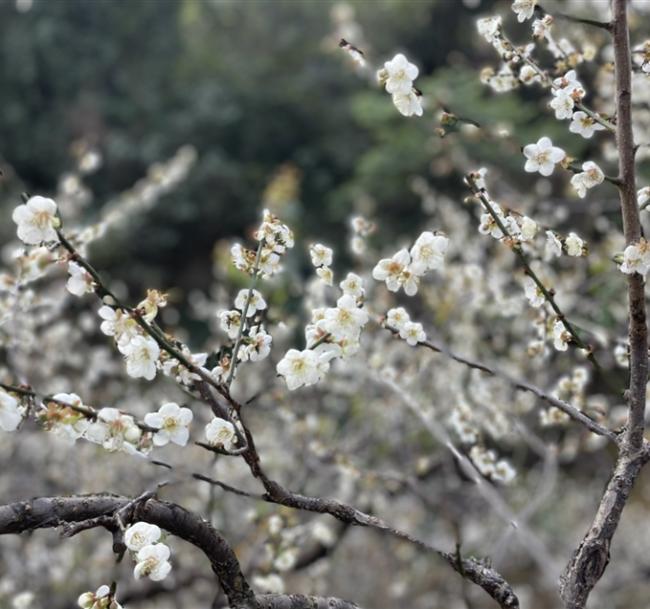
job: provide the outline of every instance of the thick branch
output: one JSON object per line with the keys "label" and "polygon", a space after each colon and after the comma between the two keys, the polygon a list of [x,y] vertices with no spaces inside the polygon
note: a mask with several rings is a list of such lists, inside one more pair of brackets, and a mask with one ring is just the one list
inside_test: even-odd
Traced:
{"label": "thick branch", "polygon": [[[643,277],[636,273],[628,276],[628,294],[630,366],[630,379],[627,393],[628,405],[628,420],[620,442],[620,452],[613,474],[608,483],[592,524],[566,568],[561,580],[560,593],[567,609],[583,609],[591,591],[602,576],[608,563],[610,545],[633,486],[646,459],[646,450],[643,437],[644,430],[645,400],[648,371],[647,332]],[[638,242],[642,234],[636,197],[634,157],[635,151],[632,130],[631,101],[631,64],[626,0],[613,0],[613,38],[616,87],[617,127],[616,136],[619,155],[619,192],[624,234],[627,244]]]}

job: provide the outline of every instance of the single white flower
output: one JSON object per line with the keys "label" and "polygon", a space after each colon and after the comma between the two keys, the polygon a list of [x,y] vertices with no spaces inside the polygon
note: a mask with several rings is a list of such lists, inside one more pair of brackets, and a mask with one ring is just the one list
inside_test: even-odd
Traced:
{"label": "single white flower", "polygon": [[621,272],[628,274],[638,273],[645,276],[650,269],[650,244],[642,237],[638,243],[628,245],[623,252],[623,262],[620,267]]}
{"label": "single white flower", "polygon": [[409,345],[413,346],[426,340],[426,335],[421,324],[419,323],[409,321],[405,323],[399,331],[399,336],[406,341]]}
{"label": "single white flower", "polygon": [[93,280],[89,273],[82,267],[74,261],[70,261],[68,264],[68,271],[70,275],[69,279],[67,280],[66,287],[69,292],[80,297],[87,293],[93,293]]}
{"label": "single white flower", "polygon": [[579,134],[586,139],[590,139],[596,131],[600,131],[606,129],[603,125],[599,123],[582,111],[573,112],[572,121],[569,126],[569,130],[573,133]]}
{"label": "single white flower", "polygon": [[285,590],[284,582],[279,574],[271,573],[265,576],[257,575],[252,578],[253,585],[262,593],[277,594],[283,594]]}
{"label": "single white flower", "polygon": [[236,432],[233,424],[223,419],[215,417],[205,426],[205,435],[208,443],[212,446],[218,446],[222,447],[226,450],[232,450],[237,441]]}
{"label": "single white flower", "polygon": [[332,266],[333,256],[333,250],[330,248],[319,243],[311,245],[309,249],[312,265],[315,267],[319,267],[323,266],[328,267]]}
{"label": "single white flower", "polygon": [[525,294],[528,299],[531,306],[537,308],[543,305],[545,301],[545,297],[544,294],[533,279],[527,276],[524,280],[524,288]]}
{"label": "single white flower", "polygon": [[408,117],[413,115],[422,116],[423,112],[423,109],[421,101],[421,95],[414,90],[409,90],[411,91],[394,93],[392,97],[393,102],[398,111],[404,116]]}
{"label": "single white flower", "polygon": [[554,79],[553,86],[557,89],[562,89],[578,98],[582,97],[584,90],[583,86],[577,78],[577,74],[575,70],[569,70],[564,76]]}
{"label": "single white flower", "polygon": [[[267,304],[259,291],[253,289],[251,292],[249,304],[246,316],[251,317],[255,315],[257,311],[261,311],[267,308]],[[244,309],[249,293],[249,289],[243,289],[239,291],[234,303],[235,308],[241,311]]]}
{"label": "single white flower", "polygon": [[572,118],[574,106],[574,100],[571,94],[571,92],[566,89],[553,90],[553,98],[549,104],[549,105],[555,112],[555,116],[558,120],[562,120]]}
{"label": "single white flower", "polygon": [[322,266],[316,269],[316,274],[326,285],[331,286],[333,285],[333,273],[330,267]]}
{"label": "single white flower", "polygon": [[344,280],[343,280],[338,284],[343,293],[351,296],[357,299],[361,298],[365,295],[365,291],[363,287],[363,279],[355,273],[349,272]]}
{"label": "single white flower", "polygon": [[15,208],[12,217],[13,221],[17,224],[17,232],[18,238],[26,244],[31,245],[35,245],[44,242],[54,241],[58,239],[55,229],[59,226],[60,222],[56,216],[57,206],[54,200],[40,196],[33,196],[26,203]]}
{"label": "single white flower", "polygon": [[139,550],[136,556],[137,563],[134,569],[134,576],[137,580],[147,575],[152,581],[161,581],[168,575],[171,570],[171,565],[168,560],[170,556],[170,548],[161,542],[154,545],[148,545]]}
{"label": "single white flower", "polygon": [[650,199],[650,186],[646,186],[637,191],[637,201],[639,206],[645,208],[647,207],[646,204]]}
{"label": "single white flower", "polygon": [[526,85],[530,85],[536,82],[540,82],[541,78],[537,71],[529,65],[525,63],[521,68],[519,72],[518,77],[521,82]]}
{"label": "single white flower", "polygon": [[193,413],[189,408],[181,407],[177,403],[170,402],[162,405],[156,413],[147,413],[144,418],[144,423],[159,430],[153,436],[153,443],[157,446],[163,446],[171,442],[181,446],[185,446],[189,438],[189,426],[193,418]]}
{"label": "single white flower", "polygon": [[386,317],[386,325],[392,329],[399,331],[403,328],[406,323],[410,321],[409,313],[402,307],[397,308],[393,308],[388,311]]}
{"label": "single white flower", "polygon": [[14,431],[16,430],[22,419],[22,413],[19,405],[19,401],[4,390],[0,388],[0,428],[7,432]]}
{"label": "single white flower", "polygon": [[561,351],[566,351],[569,343],[572,339],[570,334],[565,328],[564,324],[559,320],[555,320],[553,327],[553,332],[554,346],[556,350]]}
{"label": "single white flower", "polygon": [[524,21],[529,19],[533,16],[535,7],[537,3],[537,0],[514,0],[512,6],[512,10],[517,14],[517,18],[518,22],[522,23]]}
{"label": "single white flower", "polygon": [[392,60],[385,62],[384,67],[386,74],[385,87],[387,92],[391,94],[407,94],[412,90],[413,82],[418,76],[419,70],[414,64],[410,63],[402,53],[396,55]]}
{"label": "single white flower", "polygon": [[488,17],[477,20],[477,29],[480,35],[484,37],[486,41],[491,43],[498,34],[501,28],[502,20],[500,16],[491,16],[493,17]]}
{"label": "single white flower", "polygon": [[568,255],[576,257],[582,256],[585,252],[585,243],[575,232],[571,232],[565,240],[565,244]]}
{"label": "single white flower", "polygon": [[449,242],[448,237],[441,235],[435,235],[429,231],[425,231],[418,237],[410,251],[411,262],[410,267],[413,272],[419,275],[423,274],[427,271],[435,269],[442,269]]}
{"label": "single white flower", "polygon": [[402,274],[410,263],[410,255],[406,249],[401,249],[391,258],[385,259],[381,259],[374,268],[372,272],[373,278],[378,281],[385,281],[388,291],[397,292],[402,284]]}
{"label": "single white flower", "polygon": [[318,323],[318,327],[331,334],[335,341],[348,339],[357,340],[360,330],[368,322],[368,312],[362,307],[358,307],[355,297],[345,294],[338,299],[336,307],[326,309],[323,320]]}
{"label": "single white flower", "polygon": [[249,334],[248,338],[251,342],[245,346],[246,355],[249,360],[253,362],[260,361],[266,358],[270,353],[272,341],[272,336],[262,330]]}
{"label": "single white flower", "polygon": [[307,386],[317,383],[321,377],[321,372],[319,369],[319,358],[316,352],[308,349],[301,351],[291,348],[277,365],[276,369],[278,374],[284,377],[286,383],[289,390],[294,390],[304,385]]}
{"label": "single white flower", "polygon": [[560,240],[556,234],[552,230],[547,230],[546,233],[547,239],[545,244],[544,257],[546,261],[550,260],[555,257],[560,257],[562,254],[562,244]]}
{"label": "single white flower", "polygon": [[146,546],[151,545],[159,541],[161,537],[161,530],[157,525],[153,525],[142,521],[140,521],[128,527],[124,533],[124,542],[129,550],[137,552]]}
{"label": "single white flower", "polygon": [[537,223],[532,219],[526,216],[521,219],[520,226],[520,237],[521,241],[531,241],[536,236],[538,229]]}
{"label": "single white flower", "polygon": [[583,171],[572,176],[571,180],[571,184],[580,198],[585,198],[587,190],[600,184],[604,181],[605,177],[604,174],[598,165],[592,161],[586,161],[582,166]]}
{"label": "single white flower", "polygon": [[[221,311],[217,314],[220,321],[220,328],[227,334],[229,338],[234,340],[238,336],[241,323],[241,312],[237,310],[231,310],[227,311]],[[256,312],[253,307],[253,312]]]}
{"label": "single white flower", "polygon": [[524,147],[523,152],[527,160],[525,164],[525,172],[538,172],[542,175],[547,177],[552,174],[556,164],[560,162],[565,158],[566,154],[561,148],[553,146],[549,137],[541,137],[536,144],[529,144]]}
{"label": "single white flower", "polygon": [[160,353],[160,348],[154,339],[140,335],[135,337],[130,342],[119,348],[125,357],[127,374],[134,378],[144,378],[147,380],[153,380],[156,374],[156,366]]}

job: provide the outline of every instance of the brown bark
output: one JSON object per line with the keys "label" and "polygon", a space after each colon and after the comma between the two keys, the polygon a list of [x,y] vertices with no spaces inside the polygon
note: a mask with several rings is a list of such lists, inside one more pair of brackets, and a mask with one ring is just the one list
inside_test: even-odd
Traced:
{"label": "brown bark", "polygon": [[[642,276],[635,273],[627,277],[628,307],[628,330],[630,354],[630,372],[629,387],[626,393],[628,404],[628,415],[626,427],[619,440],[619,455],[611,478],[601,499],[594,521],[573,556],[561,578],[560,591],[566,609],[583,609],[591,591],[603,575],[608,563],[610,545],[633,486],[646,460],[644,441],[645,396],[648,372],[647,331],[644,288],[645,282]],[[617,120],[616,138],[619,155],[619,197],[626,244],[637,243],[642,235],[636,192],[634,159],[635,151],[632,130],[631,101],[631,62],[626,0],[612,0],[613,19],[611,25],[614,47]]]}

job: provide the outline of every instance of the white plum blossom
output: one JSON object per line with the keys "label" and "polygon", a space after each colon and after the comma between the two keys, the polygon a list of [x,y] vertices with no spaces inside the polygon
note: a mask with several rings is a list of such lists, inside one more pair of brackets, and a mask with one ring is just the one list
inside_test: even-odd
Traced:
{"label": "white plum blossom", "polygon": [[157,526],[143,521],[139,521],[129,526],[124,533],[124,542],[127,548],[132,551],[137,552],[146,546],[151,545],[159,541],[161,537],[161,529]]}
{"label": "white plum blossom", "polygon": [[425,341],[426,339],[426,334],[423,329],[422,324],[415,322],[408,321],[403,324],[399,331],[399,336],[406,341],[409,345],[414,346]]}
{"label": "white plum blossom", "polygon": [[65,439],[72,444],[84,435],[90,425],[89,421],[84,414],[73,410],[65,408],[62,404],[66,404],[78,408],[84,408],[82,400],[76,393],[58,393],[52,396],[52,401],[47,401],[47,405],[43,405],[44,409],[39,417],[44,420],[46,429]]}
{"label": "white plum blossom", "polygon": [[600,184],[604,181],[605,177],[604,173],[596,163],[592,161],[588,161],[582,164],[582,172],[575,174],[571,179],[571,184],[580,198],[585,198],[587,190]]}
{"label": "white plum blossom", "polygon": [[170,551],[169,547],[161,543],[157,543],[152,545],[148,545],[139,550],[136,556],[137,563],[134,569],[134,578],[139,579],[146,576],[153,581],[161,581],[168,575],[171,570],[171,565],[168,560],[170,556]]}
{"label": "white plum blossom", "polygon": [[623,261],[619,269],[624,273],[629,274],[638,273],[645,276],[650,269],[650,244],[642,237],[638,243],[631,244],[626,247],[623,253]]}
{"label": "white plum blossom", "polygon": [[0,389],[0,428],[7,432],[15,431],[22,420],[22,412],[18,400],[12,396],[3,389]]}
{"label": "white plum blossom", "polygon": [[333,273],[330,268],[325,266],[321,266],[316,269],[316,274],[326,285],[331,286],[333,285]]}
{"label": "white plum blossom", "polygon": [[69,292],[80,297],[87,293],[93,293],[93,280],[89,273],[82,267],[74,261],[70,261],[68,264],[68,271],[70,275],[69,279],[67,280],[66,287]]}
{"label": "white plum blossom", "polygon": [[502,20],[500,16],[492,16],[490,17],[482,18],[477,21],[477,29],[479,34],[485,38],[487,42],[492,43],[494,39],[498,34],[501,28]]}
{"label": "white plum blossom", "polygon": [[535,281],[530,277],[526,277],[524,280],[524,288],[525,294],[531,306],[537,308],[543,305],[545,301],[545,297],[544,294]]}
{"label": "white plum blossom", "polygon": [[569,343],[572,339],[571,335],[566,329],[562,321],[558,319],[554,322],[553,329],[553,336],[554,346],[556,350],[561,351],[566,351]]}
{"label": "white plum blossom", "polygon": [[557,89],[562,89],[578,98],[579,99],[584,93],[584,88],[578,79],[577,81],[577,74],[575,70],[569,70],[564,76],[554,79],[553,86]]}
{"label": "white plum blossom", "polygon": [[586,247],[584,240],[579,237],[576,233],[572,232],[571,231],[565,240],[565,245],[567,253],[570,256],[579,257],[584,255]]}
{"label": "white plum blossom", "polygon": [[521,23],[526,20],[530,19],[534,15],[534,10],[538,0],[514,0],[512,5],[512,9],[517,15],[517,20]]}
{"label": "white plum blossom", "polygon": [[521,219],[520,226],[520,236],[521,241],[531,241],[536,236],[538,229],[537,223],[532,219],[526,216]]}
{"label": "white plum blossom", "polygon": [[232,450],[237,441],[236,431],[233,424],[221,418],[214,417],[205,427],[205,436],[209,445],[222,447],[226,450]]}
{"label": "white plum blossom", "polygon": [[546,230],[547,241],[546,239],[544,254],[545,260],[549,260],[555,257],[560,257],[562,254],[562,243],[556,234],[550,230]]}
{"label": "white plum blossom", "polygon": [[265,576],[257,575],[252,578],[252,582],[255,587],[263,593],[278,594],[283,594],[285,591],[284,583],[281,576],[276,573],[271,573]]}
{"label": "white plum blossom", "polygon": [[388,291],[397,292],[401,286],[407,295],[411,296],[417,293],[418,283],[418,277],[409,267],[411,260],[408,250],[404,248],[395,253],[392,258],[381,259],[374,268],[372,272],[373,278],[378,281],[385,281]]}
{"label": "white plum blossom", "polygon": [[127,374],[133,378],[143,378],[147,380],[153,380],[156,374],[156,364],[160,355],[160,349],[157,343],[153,338],[140,335],[135,337],[129,342],[124,345],[119,347],[125,357]]}
{"label": "white plum blossom", "polygon": [[385,62],[382,77],[383,81],[385,77],[385,87],[387,92],[391,94],[407,94],[411,92],[413,85],[413,81],[417,78],[419,71],[416,65],[409,62],[403,54],[399,53],[392,60]]}
{"label": "white plum blossom", "polygon": [[402,307],[397,307],[389,310],[386,315],[386,325],[391,328],[399,332],[404,326],[404,325],[410,321],[410,317],[407,311]]}
{"label": "white plum blossom", "polygon": [[321,370],[319,366],[319,355],[313,350],[308,349],[301,351],[291,348],[277,365],[276,369],[278,374],[284,377],[286,383],[289,390],[294,390],[302,386],[308,386],[317,383],[321,377]]}
{"label": "white plum blossom", "polygon": [[343,293],[351,296],[357,299],[363,298],[365,294],[365,291],[363,287],[363,279],[355,273],[349,272],[344,280],[343,280],[338,284]]}
{"label": "white plum blossom", "polygon": [[193,413],[189,408],[181,407],[173,401],[162,405],[156,413],[147,413],[144,418],[144,423],[159,430],[153,436],[153,442],[155,446],[163,446],[171,442],[181,446],[185,446],[189,438],[189,426],[193,418]]}
{"label": "white plum blossom", "polygon": [[606,128],[601,124],[582,111],[573,112],[572,121],[569,126],[569,130],[573,133],[579,134],[586,139],[590,139],[596,131],[600,131]]}
{"label": "white plum blossom", "polygon": [[574,106],[574,100],[571,93],[568,89],[558,89],[553,91],[553,98],[549,105],[555,112],[555,116],[558,120],[562,120],[572,118]]}
{"label": "white plum blossom", "polygon": [[119,347],[128,343],[139,335],[140,329],[136,321],[127,313],[119,309],[115,309],[104,304],[97,312],[103,321],[100,325],[100,330],[106,335],[114,337]]}
{"label": "white plum blossom", "polygon": [[86,592],[80,595],[77,600],[77,605],[83,609],[122,609],[122,606],[110,595],[110,587],[107,585],[102,585],[94,592]]}
{"label": "white plum blossom", "polygon": [[309,249],[312,265],[317,268],[322,266],[329,267],[332,265],[333,257],[333,250],[330,248],[319,243],[311,245]]}
{"label": "white plum blossom", "polygon": [[447,237],[442,235],[436,235],[429,231],[425,231],[419,236],[410,250],[411,264],[411,268],[413,272],[419,275],[424,274],[427,270],[440,269],[444,266],[444,258],[448,248],[449,241]]}
{"label": "white plum blossom", "polygon": [[393,102],[398,111],[404,116],[408,117],[413,115],[418,116],[423,116],[423,111],[421,95],[416,90],[409,90],[411,91],[394,93],[392,97]]}
{"label": "white plum blossom", "polygon": [[[261,311],[267,308],[267,304],[259,291],[254,289],[250,291],[250,299],[246,315],[246,317],[252,317],[259,311]],[[243,289],[239,291],[234,303],[235,308],[241,311],[243,311],[246,305],[247,300],[249,297],[249,289]]]}
{"label": "white plum blossom", "polygon": [[123,450],[128,453],[135,453],[137,444],[141,440],[142,433],[132,416],[121,413],[117,408],[101,408],[97,414],[97,420],[89,425],[83,436],[89,441],[103,446],[106,450],[111,451]]}
{"label": "white plum blossom", "polygon": [[241,312],[237,310],[230,310],[228,311],[220,311],[218,314],[221,329],[227,334],[230,339],[235,339],[238,335],[241,322]]}
{"label": "white plum blossom", "polygon": [[553,146],[552,142],[549,137],[544,136],[538,140],[537,144],[529,144],[524,147],[523,152],[527,160],[524,167],[526,172],[537,172],[546,177],[552,174],[556,164],[560,162],[565,158],[566,154],[561,148]]}
{"label": "white plum blossom", "polygon": [[650,186],[646,186],[638,190],[637,195],[637,199],[638,205],[644,209],[648,206],[646,204],[650,199]]}
{"label": "white plum blossom", "polygon": [[521,67],[519,72],[518,77],[521,82],[526,85],[530,85],[537,82],[541,82],[541,77],[534,68],[527,64],[526,64]]}
{"label": "white plum blossom", "polygon": [[57,211],[57,206],[54,200],[40,196],[33,196],[26,203],[15,208],[12,215],[13,220],[17,225],[17,237],[27,245],[35,245],[45,242],[55,241],[58,239],[56,231],[60,224],[60,222],[56,215]]}
{"label": "white plum blossom", "polygon": [[240,352],[245,352],[247,359],[253,362],[261,361],[267,357],[270,353],[272,341],[272,336],[263,330],[258,330],[258,331],[249,333],[247,340],[249,341]]}
{"label": "white plum blossom", "polygon": [[360,330],[368,321],[368,313],[363,307],[359,307],[355,298],[347,294],[345,294],[338,299],[336,307],[326,309],[322,320],[318,322],[317,326],[325,332],[330,334],[335,341],[344,340],[358,340]]}

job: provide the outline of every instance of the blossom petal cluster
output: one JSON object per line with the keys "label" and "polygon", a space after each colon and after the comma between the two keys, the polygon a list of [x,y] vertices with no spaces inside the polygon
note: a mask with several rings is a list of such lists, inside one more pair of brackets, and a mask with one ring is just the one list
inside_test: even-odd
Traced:
{"label": "blossom petal cluster", "polygon": [[409,62],[403,54],[400,53],[394,56],[392,60],[385,62],[384,68],[378,71],[377,76],[379,82],[384,85],[387,92],[392,95],[394,105],[403,116],[421,116],[423,112],[421,101],[421,95],[418,90],[414,87],[413,82],[417,77],[419,73],[418,67]]}
{"label": "blossom petal cluster", "polygon": [[134,569],[134,578],[148,577],[153,581],[162,581],[170,572],[172,567],[169,561],[171,552],[168,546],[159,541],[162,534],[158,526],[140,521],[128,527],[124,534],[124,541],[126,546],[134,555],[136,562]]}
{"label": "blossom petal cluster", "polygon": [[108,585],[102,585],[94,592],[86,592],[80,595],[77,600],[77,605],[83,609],[122,609],[122,607],[114,598]]}
{"label": "blossom petal cluster", "polygon": [[384,324],[388,328],[395,332],[411,346],[415,346],[419,343],[426,341],[426,334],[421,323],[416,322],[412,322],[408,313],[403,307],[399,307],[391,309],[387,312]]}
{"label": "blossom petal cluster", "polygon": [[638,273],[645,276],[650,269],[650,243],[642,237],[638,242],[628,245],[623,252],[623,260],[620,269],[623,273],[628,274]]}
{"label": "blossom petal cluster", "polygon": [[604,173],[596,163],[592,161],[588,161],[582,164],[582,171],[574,175],[571,179],[571,184],[580,198],[584,198],[588,189],[592,188],[600,184],[604,181],[605,177]]}
{"label": "blossom petal cluster", "polygon": [[378,281],[384,281],[389,291],[396,292],[402,287],[407,295],[412,296],[417,293],[420,278],[427,272],[435,269],[439,270],[443,268],[449,240],[446,236],[427,231],[419,236],[410,250],[403,248],[397,252],[390,258],[381,259],[376,265],[372,272],[373,278]]}

